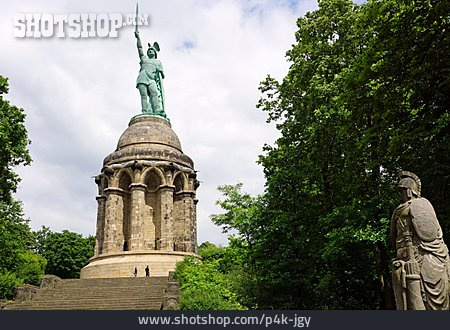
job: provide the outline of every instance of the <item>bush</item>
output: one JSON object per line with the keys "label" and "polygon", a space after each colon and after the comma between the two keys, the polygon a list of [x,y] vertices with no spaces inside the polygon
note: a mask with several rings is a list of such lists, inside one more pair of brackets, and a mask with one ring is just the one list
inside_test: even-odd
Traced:
{"label": "bush", "polygon": [[231,290],[232,284],[229,277],[219,271],[220,265],[219,260],[213,260],[202,262],[192,257],[187,257],[184,261],[177,263],[175,276],[180,281],[181,299],[179,308],[183,310],[239,310],[246,309],[238,302],[237,295]]}
{"label": "bush", "polygon": [[17,275],[13,273],[9,272],[4,272],[6,273],[0,273],[0,298],[3,299],[12,299],[13,297],[14,291],[16,287],[22,284],[23,284],[23,280],[17,277]]}
{"label": "bush", "polygon": [[18,264],[15,272],[18,277],[22,279],[24,283],[35,285],[39,285],[45,270],[46,261],[43,257],[33,253],[30,251],[19,253],[17,262]]}

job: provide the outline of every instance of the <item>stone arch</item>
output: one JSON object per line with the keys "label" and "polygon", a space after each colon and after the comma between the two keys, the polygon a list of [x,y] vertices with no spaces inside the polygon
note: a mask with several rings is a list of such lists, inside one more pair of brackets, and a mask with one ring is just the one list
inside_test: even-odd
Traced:
{"label": "stone arch", "polygon": [[[159,185],[163,185],[166,184],[166,181],[163,173],[159,168],[155,167],[150,167],[146,169],[145,169],[141,177],[141,183],[142,183],[146,184],[148,189],[152,190],[156,189]],[[150,184],[150,187],[148,184],[149,178],[153,179],[154,184]],[[155,189],[154,187],[159,181],[159,184],[158,184]]]}
{"label": "stone arch", "polygon": [[186,190],[188,190],[187,187],[187,179],[184,173],[180,171],[179,171],[174,174],[172,184],[173,185],[175,186],[175,192]]}
{"label": "stone arch", "polygon": [[[128,168],[122,168],[124,169],[120,169],[117,173],[115,173],[113,177],[114,181],[118,188],[120,188],[126,191],[129,191],[129,185],[134,182],[133,181],[133,175],[132,171]],[[130,180],[128,187],[125,187],[124,184],[125,184],[124,180],[128,181],[129,178],[129,182]]]}

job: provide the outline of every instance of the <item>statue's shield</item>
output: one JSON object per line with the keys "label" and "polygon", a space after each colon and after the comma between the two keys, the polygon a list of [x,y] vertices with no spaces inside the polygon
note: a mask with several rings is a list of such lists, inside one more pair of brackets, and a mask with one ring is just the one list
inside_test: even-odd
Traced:
{"label": "statue's shield", "polygon": [[411,200],[410,205],[410,213],[412,218],[412,222],[417,233],[420,239],[427,241],[432,241],[439,237],[438,236],[440,232],[440,226],[437,219],[435,212],[432,205],[427,199],[423,198],[420,198]]}

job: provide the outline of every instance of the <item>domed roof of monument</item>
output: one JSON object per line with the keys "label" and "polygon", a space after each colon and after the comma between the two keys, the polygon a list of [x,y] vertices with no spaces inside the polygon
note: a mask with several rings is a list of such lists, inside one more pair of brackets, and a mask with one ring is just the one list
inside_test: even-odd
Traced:
{"label": "domed roof of monument", "polygon": [[138,115],[131,119],[128,127],[123,133],[119,139],[116,150],[104,159],[104,166],[138,160],[159,161],[164,161],[173,162],[193,169],[193,161],[186,155],[182,151],[180,142],[178,137],[172,129],[170,124],[166,119],[152,115]]}
{"label": "domed roof of monument", "polygon": [[179,150],[182,151],[179,139],[175,132],[173,131],[169,122],[161,118],[150,116],[146,116],[138,118],[131,121],[128,128],[123,133],[119,139],[117,147],[118,150],[130,145],[141,144],[158,144],[170,146]]}

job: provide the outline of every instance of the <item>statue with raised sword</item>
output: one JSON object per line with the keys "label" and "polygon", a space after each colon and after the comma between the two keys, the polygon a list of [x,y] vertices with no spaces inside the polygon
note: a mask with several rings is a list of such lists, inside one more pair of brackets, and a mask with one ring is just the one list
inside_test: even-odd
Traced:
{"label": "statue with raised sword", "polygon": [[[161,63],[157,58],[157,54],[160,50],[159,44],[155,42],[152,44],[148,43],[148,49],[146,54],[144,54],[137,23],[134,34],[137,40],[137,47],[140,60],[140,70],[136,82],[136,86],[140,93],[141,101],[142,113],[156,115],[166,118],[164,103],[164,91],[163,87],[164,71]],[[138,4],[136,4],[136,20],[138,17]]]}

